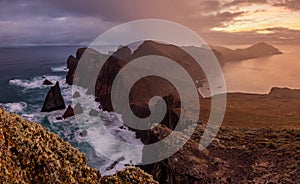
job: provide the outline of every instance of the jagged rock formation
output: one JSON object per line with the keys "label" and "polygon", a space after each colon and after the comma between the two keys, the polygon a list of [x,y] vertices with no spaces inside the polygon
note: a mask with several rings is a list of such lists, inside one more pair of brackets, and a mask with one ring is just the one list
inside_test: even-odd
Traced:
{"label": "jagged rock formation", "polygon": [[[108,57],[105,55],[97,52],[88,48],[84,58],[82,56],[84,52],[84,48],[78,49],[76,58],[71,55],[67,61],[69,70],[66,80],[68,84],[73,84],[72,80],[76,80],[76,84],[81,84],[82,87],[88,88],[88,92],[95,95],[101,104],[103,109],[109,111],[113,110],[111,102],[111,86],[118,72],[127,64],[135,59],[143,56],[154,55],[166,57],[176,62],[184,68],[190,75],[194,81],[200,81],[205,78],[202,70],[194,59],[181,48],[176,46],[150,41],[145,41],[132,53],[129,47],[124,46],[118,49],[112,56]],[[170,94],[178,96],[174,87],[174,86],[167,81],[159,77],[151,76],[147,76],[136,83],[133,87],[130,93],[130,102],[131,106],[140,106],[148,103],[149,99],[155,96],[166,96]],[[92,73],[96,69],[95,65],[97,65],[97,60],[104,59],[105,63],[98,75],[97,79],[91,79],[85,76],[85,81],[81,81],[81,79],[74,79],[74,73],[78,64],[80,58],[86,67],[83,71],[87,74]],[[123,76],[123,80],[121,86],[125,87],[131,79],[130,75],[126,76]],[[207,55],[211,52],[203,47],[200,53]],[[121,94],[116,94],[113,98],[122,98]],[[201,86],[201,83],[195,83],[196,86]],[[218,57],[220,54],[216,52]],[[164,86],[163,88],[157,86]],[[160,69],[158,65],[157,69]],[[176,72],[175,68],[173,72]]]}
{"label": "jagged rock formation", "polygon": [[60,82],[56,82],[56,84],[52,87],[51,88],[48,93],[44,102],[43,106],[41,110],[41,112],[49,112],[57,110],[65,109],[65,103],[63,98],[61,94],[59,83]]}
{"label": "jagged rock formation", "polygon": [[26,121],[21,117],[17,115],[9,113],[0,108],[0,179],[1,183],[43,183],[47,184],[58,183],[58,184],[63,183],[106,184],[111,183],[121,184],[126,183],[151,183],[156,184],[157,182],[153,180],[152,176],[135,167],[128,167],[114,175],[101,177],[100,173],[96,169],[88,167],[86,155],[80,152],[69,144],[68,142],[64,142],[58,135],[46,131],[44,127],[38,124]]}

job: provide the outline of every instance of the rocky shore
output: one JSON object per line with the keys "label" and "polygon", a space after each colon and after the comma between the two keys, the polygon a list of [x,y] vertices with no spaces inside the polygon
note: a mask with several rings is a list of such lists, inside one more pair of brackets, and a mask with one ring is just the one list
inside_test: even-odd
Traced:
{"label": "rocky shore", "polygon": [[152,177],[139,169],[134,167],[130,167],[112,176],[101,177],[100,173],[95,169],[87,166],[87,159],[85,154],[80,152],[69,144],[70,143],[64,141],[56,134],[46,131],[44,127],[36,123],[30,122],[15,114],[11,114],[0,107],[0,179],[1,183],[30,183],[34,184],[39,183],[69,183],[80,183],[84,184],[89,183],[142,183],[157,183],[152,178]]}

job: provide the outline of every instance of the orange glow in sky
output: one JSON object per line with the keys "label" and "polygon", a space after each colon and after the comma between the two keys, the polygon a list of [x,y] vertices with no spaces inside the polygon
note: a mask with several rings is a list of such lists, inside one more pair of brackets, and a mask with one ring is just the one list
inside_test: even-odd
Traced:
{"label": "orange glow in sky", "polygon": [[233,32],[254,31],[260,34],[267,34],[273,32],[265,29],[277,27],[292,29],[295,30],[300,30],[300,12],[294,11],[280,7],[273,6],[266,4],[262,5],[253,5],[238,7],[232,7],[222,10],[224,11],[235,12],[239,11],[240,12],[244,12],[243,14],[227,22],[223,23],[223,26],[221,26],[212,28],[210,29],[214,31]]}

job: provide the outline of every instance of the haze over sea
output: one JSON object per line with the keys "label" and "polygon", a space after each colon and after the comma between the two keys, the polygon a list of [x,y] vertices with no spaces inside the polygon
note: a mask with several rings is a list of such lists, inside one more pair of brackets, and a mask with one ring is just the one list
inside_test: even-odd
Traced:
{"label": "haze over sea", "polygon": [[[296,89],[300,88],[300,59],[299,55],[300,47],[299,45],[274,45],[284,54],[265,57],[235,62],[226,63],[223,69],[225,77],[228,92],[234,92],[257,93],[268,93],[272,87],[286,87]],[[238,46],[230,46],[230,48],[244,48],[247,46],[240,45]]]}

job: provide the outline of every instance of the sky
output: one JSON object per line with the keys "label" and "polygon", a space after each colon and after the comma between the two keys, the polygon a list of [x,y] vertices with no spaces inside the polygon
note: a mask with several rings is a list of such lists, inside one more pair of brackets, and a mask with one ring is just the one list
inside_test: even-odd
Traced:
{"label": "sky", "polygon": [[33,44],[87,44],[91,42],[102,33],[107,30],[122,23],[134,20],[145,19],[162,19],[172,21],[183,25],[194,31],[208,43],[217,45],[244,44],[251,44],[262,41],[279,44],[300,44],[300,0],[183,0],[128,0],[124,1],[120,0],[0,0],[0,45]]}

